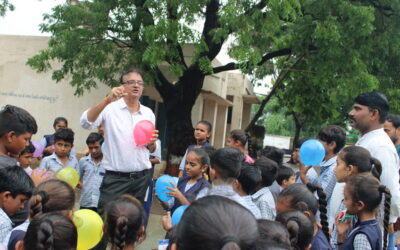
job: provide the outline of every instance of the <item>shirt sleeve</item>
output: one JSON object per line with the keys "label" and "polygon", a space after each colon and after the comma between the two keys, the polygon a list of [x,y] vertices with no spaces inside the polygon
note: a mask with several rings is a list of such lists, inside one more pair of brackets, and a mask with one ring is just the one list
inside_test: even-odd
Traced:
{"label": "shirt sleeve", "polygon": [[372,250],[372,248],[367,237],[364,233],[358,233],[354,238],[353,244],[354,250]]}
{"label": "shirt sleeve", "polygon": [[186,159],[188,151],[189,150],[186,150],[185,155],[183,157],[179,166],[179,170],[183,171],[186,163]]}
{"label": "shirt sleeve", "polygon": [[158,139],[157,138],[156,144],[156,148],[154,152],[152,153],[149,154],[154,157],[160,161],[161,161],[161,141]]}
{"label": "shirt sleeve", "polygon": [[42,159],[39,166],[40,169],[44,169],[49,170],[45,167],[47,167],[47,157],[46,157]]}
{"label": "shirt sleeve", "polygon": [[328,200],[331,198],[336,182],[336,177],[334,172],[333,169],[330,168],[325,170],[327,171],[323,174],[325,175],[321,175],[317,182],[322,188],[326,195],[326,200]]}
{"label": "shirt sleeve", "polygon": [[390,190],[392,198],[391,199],[391,207],[389,223],[395,223],[397,219],[400,215],[400,198],[399,187],[400,189],[399,182],[399,167],[397,164],[398,162],[395,155],[388,150],[384,148],[380,148],[375,151],[373,155],[381,162],[382,166],[382,173],[380,177],[380,180],[383,186],[384,185]]}
{"label": "shirt sleeve", "polygon": [[95,129],[102,124],[103,120],[104,112],[104,110],[102,111],[96,120],[97,121],[91,122],[89,121],[87,117],[88,111],[90,110],[85,110],[80,119],[80,123],[82,127],[82,128],[91,130],[94,129]]}

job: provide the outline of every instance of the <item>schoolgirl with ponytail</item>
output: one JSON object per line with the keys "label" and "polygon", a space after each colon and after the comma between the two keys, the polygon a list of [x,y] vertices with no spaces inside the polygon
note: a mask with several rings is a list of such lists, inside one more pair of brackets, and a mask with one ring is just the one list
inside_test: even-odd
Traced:
{"label": "schoolgirl with ponytail", "polygon": [[72,217],[73,209],[75,202],[75,195],[74,191],[71,186],[67,183],[63,181],[56,179],[52,179],[41,183],[34,189],[33,194],[29,202],[30,211],[29,212],[29,219],[19,226],[13,229],[9,237],[6,241],[8,249],[15,249],[15,246],[18,241],[22,240],[29,225],[31,221],[37,217],[50,212],[56,212],[60,214],[64,215],[70,218]]}
{"label": "schoolgirl with ponytail", "polygon": [[129,195],[122,195],[107,205],[105,219],[105,230],[107,239],[112,245],[112,250],[133,250],[135,242],[140,242],[144,240],[145,230],[144,226],[145,212],[141,203],[135,198]]}
{"label": "schoolgirl with ponytail", "polygon": [[365,173],[356,175],[347,180],[344,192],[344,202],[346,206],[348,214],[357,215],[358,221],[348,235],[347,233],[351,228],[351,223],[346,219],[338,217],[336,221],[336,227],[338,234],[338,239],[337,243],[339,249],[371,249],[373,250],[382,249],[382,235],[379,223],[376,218],[376,213],[381,203],[383,196],[385,197],[384,202],[384,216],[383,220],[384,224],[383,249],[386,250],[387,246],[388,233],[390,210],[391,195],[389,190],[385,186],[381,185],[378,179],[369,173]]}
{"label": "schoolgirl with ponytail", "polygon": [[[251,142],[249,133],[245,133],[243,130],[237,129],[236,130],[232,130],[229,135],[226,142],[226,146],[235,148],[241,151],[244,155],[244,161],[251,164],[255,162],[254,161],[253,158],[249,155],[254,155],[253,152],[253,148]],[[248,153],[250,154],[245,154],[245,147],[247,143],[248,145]]]}
{"label": "schoolgirl with ponytail", "polygon": [[[311,246],[312,244],[311,250],[324,249],[331,249],[329,242],[329,231],[327,219],[326,196],[321,187],[310,183],[306,185],[298,183],[295,183],[283,189],[281,193],[279,194],[276,205],[277,214],[287,211],[298,210],[302,212],[311,219],[314,224],[313,236]],[[322,227],[318,225],[316,217],[319,208],[319,220]],[[317,191],[318,201],[312,192]]]}

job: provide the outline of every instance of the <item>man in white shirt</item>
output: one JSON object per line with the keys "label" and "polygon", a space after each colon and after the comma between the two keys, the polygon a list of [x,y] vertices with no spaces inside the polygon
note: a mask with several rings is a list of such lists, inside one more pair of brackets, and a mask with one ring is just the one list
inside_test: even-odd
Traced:
{"label": "man in white shirt", "polygon": [[379,92],[375,91],[361,94],[355,98],[353,108],[348,114],[352,127],[360,131],[361,135],[356,144],[356,145],[368,149],[372,156],[378,159],[382,165],[382,173],[380,179],[381,183],[387,187],[391,192],[392,197],[391,202],[390,221],[389,233],[393,233],[393,223],[396,221],[400,214],[399,172],[399,158],[395,148],[390,138],[384,131],[383,126],[389,111],[389,104],[386,96]]}
{"label": "man in white shirt", "polygon": [[150,120],[154,125],[155,121],[155,117],[151,109],[140,104],[139,99],[142,95],[144,82],[141,71],[133,69],[122,74],[120,80],[121,86],[113,88],[111,91],[101,102],[84,112],[81,117],[81,126],[86,129],[94,129],[101,125],[104,125],[104,151],[103,166],[106,171],[103,181],[100,188],[99,208],[101,212],[106,203],[123,194],[129,194],[137,198],[143,202],[146,191],[150,181],[149,175],[151,167],[149,159],[149,154],[155,151],[156,147],[155,142],[158,136],[158,131],[154,130],[152,141],[146,145],[141,146],[137,146],[133,137],[133,131],[136,124],[140,121],[145,120]]}

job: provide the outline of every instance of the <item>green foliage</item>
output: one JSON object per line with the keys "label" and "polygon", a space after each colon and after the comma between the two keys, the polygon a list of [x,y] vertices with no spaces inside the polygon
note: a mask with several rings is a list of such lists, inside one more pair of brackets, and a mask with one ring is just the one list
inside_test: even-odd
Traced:
{"label": "green foliage", "polygon": [[13,5],[7,0],[0,0],[0,17],[5,16],[6,12],[9,11],[13,11],[14,9],[14,5]]}

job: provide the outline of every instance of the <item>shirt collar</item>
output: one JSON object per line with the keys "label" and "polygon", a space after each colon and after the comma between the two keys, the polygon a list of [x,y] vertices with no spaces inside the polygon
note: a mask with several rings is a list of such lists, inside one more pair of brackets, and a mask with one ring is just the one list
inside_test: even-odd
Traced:
{"label": "shirt collar", "polygon": [[324,161],[321,163],[320,164],[321,169],[325,169],[330,167],[331,166],[336,162],[337,158],[337,156],[335,156],[331,158],[325,161]]}
{"label": "shirt collar", "polygon": [[[129,110],[129,109],[124,99],[125,98],[120,98],[117,102],[119,108],[121,109],[125,109],[125,108]],[[140,102],[139,103],[139,108],[137,112],[138,113],[142,114],[142,106]]]}
{"label": "shirt collar", "polygon": [[252,195],[252,196],[253,199],[257,199],[263,195],[271,191],[269,189],[268,187],[264,187],[262,188]]}
{"label": "shirt collar", "polygon": [[359,138],[358,142],[361,141],[366,138],[374,136],[378,134],[384,133],[384,129],[383,128],[379,128],[374,130],[373,130],[365,134],[360,137]]}
{"label": "shirt collar", "polygon": [[[55,160],[59,161],[59,159],[55,152],[53,152],[53,154],[49,156],[51,159],[55,159]],[[68,157],[68,158],[70,162],[73,158],[73,155],[72,157],[71,152]]]}
{"label": "shirt collar", "polygon": [[0,217],[2,217],[10,222],[11,226],[13,224],[10,218],[5,211],[1,208],[0,209]]}

